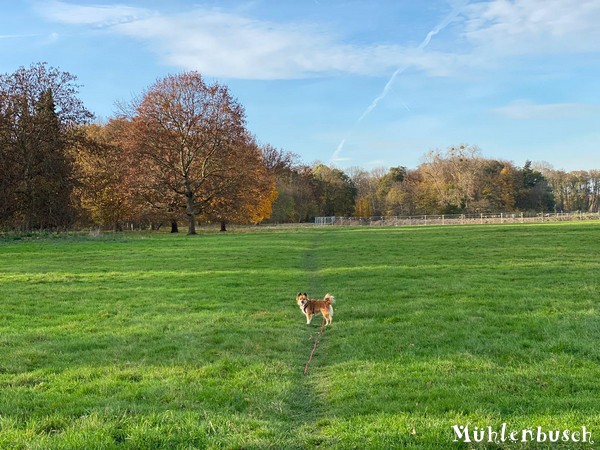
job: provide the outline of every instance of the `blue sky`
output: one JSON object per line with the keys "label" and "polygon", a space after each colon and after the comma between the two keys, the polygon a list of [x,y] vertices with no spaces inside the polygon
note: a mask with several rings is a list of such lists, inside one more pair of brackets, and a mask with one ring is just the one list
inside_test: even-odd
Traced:
{"label": "blue sky", "polygon": [[116,102],[128,101],[162,76],[187,70],[198,70],[209,80],[226,84],[246,109],[248,126],[260,141],[299,154],[303,162],[321,161],[342,168],[357,166],[367,169],[400,165],[414,169],[427,151],[462,144],[479,145],[484,156],[511,161],[521,167],[526,159],[548,162],[558,170],[600,169],[600,0],[223,0],[172,1],[145,0],[27,0],[3,2],[0,20],[0,73],[10,73],[23,66],[42,61],[78,76],[81,99],[102,120],[116,114]]}

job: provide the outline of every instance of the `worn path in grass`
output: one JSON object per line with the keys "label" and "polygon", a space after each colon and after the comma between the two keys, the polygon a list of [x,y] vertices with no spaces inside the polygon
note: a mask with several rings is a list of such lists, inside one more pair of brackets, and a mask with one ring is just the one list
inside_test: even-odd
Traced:
{"label": "worn path in grass", "polygon": [[[317,347],[307,375],[302,369],[296,372],[287,396],[288,408],[295,412],[292,422],[282,423],[282,435],[296,435],[294,442],[303,442],[308,446],[318,446],[322,444],[321,429],[322,419],[325,412],[323,393],[319,383],[319,377],[311,375],[311,369],[319,364],[326,364],[327,356],[326,346],[320,341],[321,345]],[[306,280],[304,284],[298,287],[297,292],[307,292],[310,298],[319,298],[325,294],[323,285],[319,272],[320,249],[324,237],[322,232],[316,232],[311,235],[302,254],[301,263]],[[321,316],[313,317],[312,324],[306,327],[301,339],[301,343],[298,347],[299,355],[307,364],[310,353],[319,334],[319,329],[317,325],[321,323]],[[305,318],[298,311],[298,323],[305,324]]]}

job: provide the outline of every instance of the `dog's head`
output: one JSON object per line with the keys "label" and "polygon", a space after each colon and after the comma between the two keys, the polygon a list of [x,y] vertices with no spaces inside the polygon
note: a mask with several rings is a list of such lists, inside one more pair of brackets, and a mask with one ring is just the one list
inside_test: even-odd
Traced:
{"label": "dog's head", "polygon": [[303,306],[307,301],[308,303],[308,298],[307,293],[303,293],[299,292],[297,295],[297,303],[299,306]]}

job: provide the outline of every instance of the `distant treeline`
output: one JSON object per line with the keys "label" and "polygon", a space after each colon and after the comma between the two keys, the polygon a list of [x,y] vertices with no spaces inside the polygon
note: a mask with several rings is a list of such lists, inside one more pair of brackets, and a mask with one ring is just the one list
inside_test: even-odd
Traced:
{"label": "distant treeline", "polygon": [[260,144],[247,130],[244,109],[230,94],[226,85],[208,85],[196,71],[165,77],[148,88],[141,97],[122,107],[120,113],[103,124],[92,123],[93,116],[77,97],[76,77],[41,63],[0,77],[0,230],[68,229],[98,226],[120,230],[126,223],[141,228],[168,226],[175,232],[183,221],[194,235],[196,222],[219,224],[224,231],[228,223],[282,223],[311,221],[316,216],[398,216],[402,215],[534,211],[599,211],[600,174],[598,170],[566,172],[526,161],[521,168],[511,162],[484,158],[476,146],[463,145],[428,152],[415,170],[400,166],[367,171],[356,167],[345,171],[319,163],[307,165],[291,152]]}
{"label": "distant treeline", "polygon": [[344,171],[318,164],[311,167],[281,163],[275,173],[278,196],[273,206],[273,212],[269,220],[276,222],[308,221],[315,216],[348,216],[363,217],[386,216],[405,216],[427,214],[467,214],[492,212],[543,211],[576,211],[597,212],[600,200],[600,170],[566,172],[550,168],[547,163],[535,165],[526,160],[522,168],[511,162],[484,158],[477,147],[461,145],[442,151],[433,149],[424,156],[423,163],[413,170],[400,166],[388,169],[378,168],[371,171],[355,168]]}

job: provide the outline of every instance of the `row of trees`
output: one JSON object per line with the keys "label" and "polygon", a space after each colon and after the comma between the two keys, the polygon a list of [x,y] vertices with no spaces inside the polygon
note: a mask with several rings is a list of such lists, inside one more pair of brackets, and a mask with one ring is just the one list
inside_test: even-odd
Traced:
{"label": "row of trees", "polygon": [[554,170],[546,163],[534,165],[527,160],[522,168],[511,162],[485,158],[478,147],[463,145],[444,150],[432,150],[423,157],[422,162],[416,169],[410,170],[405,167],[379,168],[369,171],[356,167],[345,172],[319,164],[309,167],[294,163],[294,158],[281,154],[275,175],[279,196],[273,206],[272,221],[287,222],[307,220],[314,216],[355,216],[360,217],[493,212],[536,211],[598,211],[600,199],[600,170],[567,172]]}
{"label": "row of trees", "polygon": [[533,164],[527,160],[523,167],[517,167],[513,162],[484,158],[477,146],[463,146],[449,147],[446,151],[437,150],[431,151],[424,156],[421,164],[415,170],[408,170],[404,167],[394,167],[387,171],[376,169],[370,172],[359,169],[351,170],[351,178],[358,188],[355,214],[360,217],[432,214],[531,211],[598,211],[600,199],[600,170],[566,172],[552,169],[547,163]]}
{"label": "row of trees", "polygon": [[219,223],[224,231],[227,223],[294,222],[310,221],[314,216],[377,216],[531,210],[599,210],[600,171],[557,172],[546,165],[516,167],[512,162],[485,159],[476,146],[461,146],[427,152],[418,168],[411,170],[401,166],[367,172],[359,167],[345,171],[319,163],[306,166],[295,154],[266,145],[259,145],[247,129],[244,109],[223,85],[206,83],[197,71],[160,78],[137,98],[122,107],[120,113],[103,124],[92,123],[93,116],[78,98],[77,77],[41,63],[0,77],[0,229],[62,229],[93,224],[120,229],[125,222],[157,228],[168,223],[175,232],[180,222],[186,221],[190,235],[196,232],[196,222]]}
{"label": "row of trees", "polygon": [[459,146],[450,148],[444,152],[439,150],[431,151],[424,156],[422,164],[413,170],[408,170],[404,167],[393,167],[388,173],[374,172],[370,174],[357,170],[354,176],[363,188],[357,202],[359,215],[395,215],[471,213],[503,211],[548,211],[554,208],[553,196],[549,185],[542,173],[532,167],[530,162],[526,162],[523,168],[516,167],[512,162],[483,158],[477,146]]}
{"label": "row of trees", "polygon": [[41,63],[0,77],[0,222],[3,228],[21,229],[68,228],[76,224],[94,223],[119,228],[124,221],[157,225],[169,220],[175,232],[178,220],[185,218],[191,234],[195,234],[197,217],[205,221],[220,222],[223,230],[227,222],[259,222],[270,216],[272,203],[276,195],[274,177],[269,173],[260,148],[246,127],[244,109],[230,94],[227,87],[218,84],[208,85],[196,71],[160,79],[138,98],[122,108],[121,114],[102,125],[91,123],[92,115],[78,99],[74,76]]}

